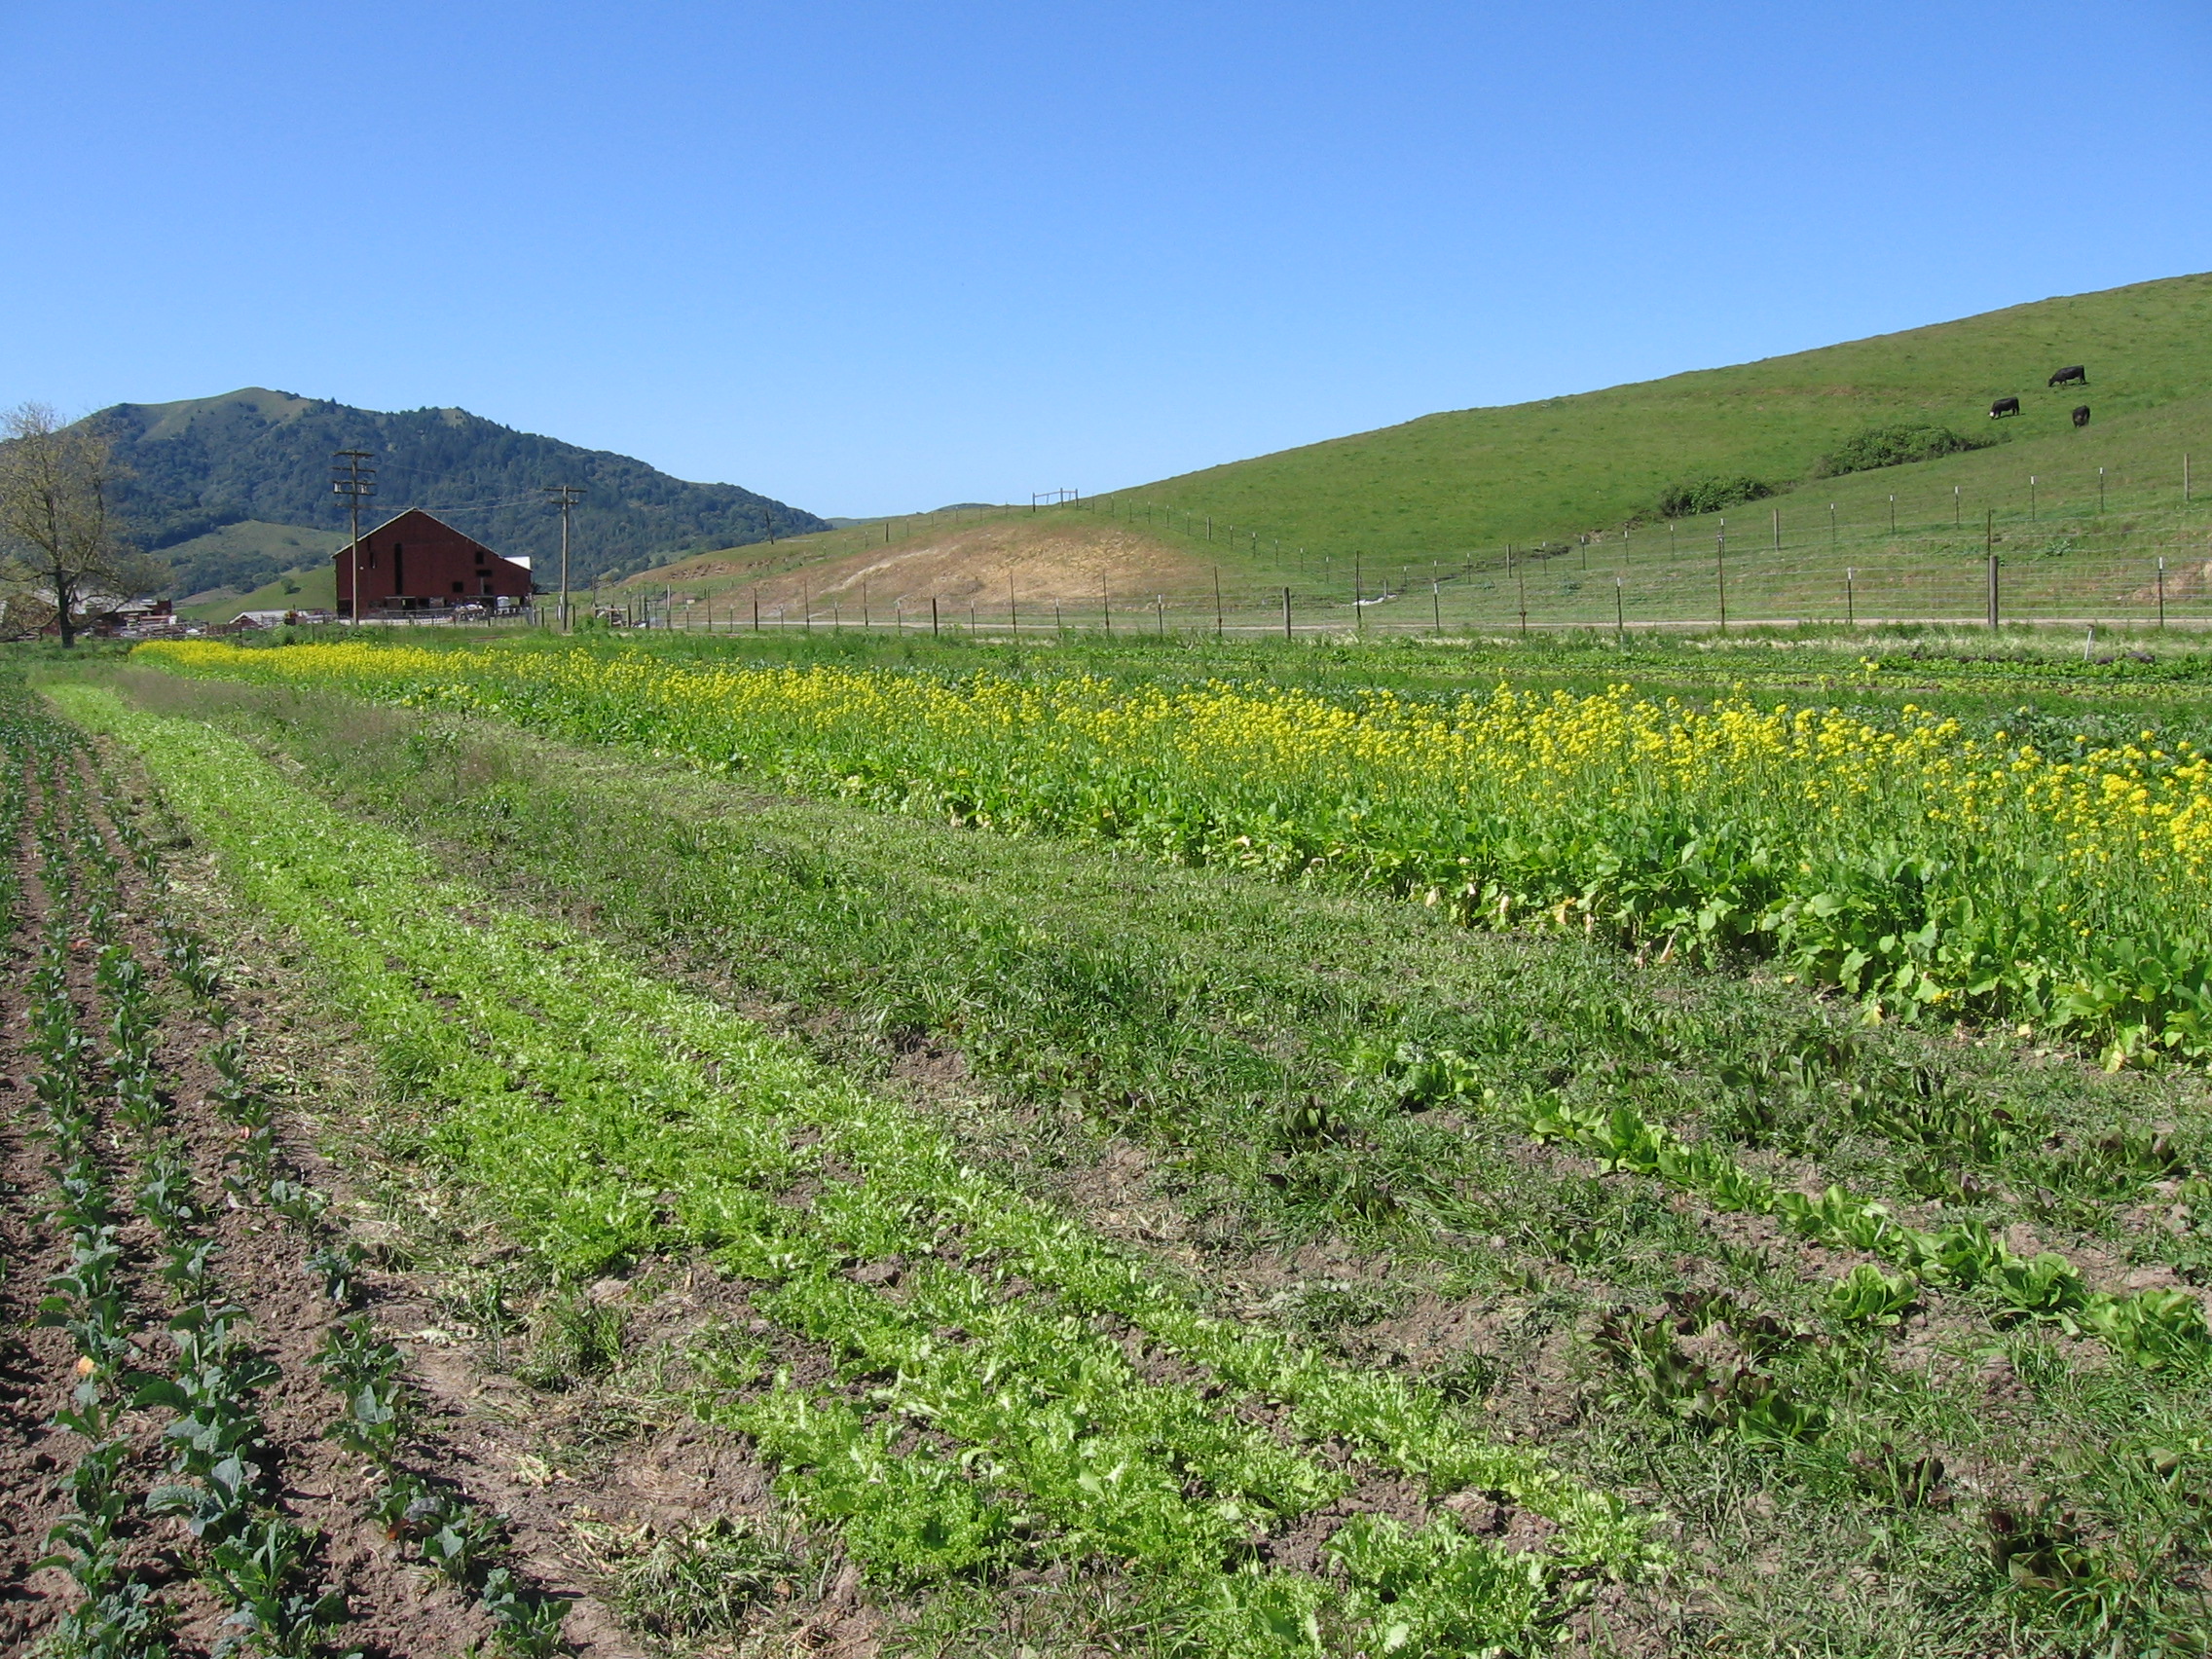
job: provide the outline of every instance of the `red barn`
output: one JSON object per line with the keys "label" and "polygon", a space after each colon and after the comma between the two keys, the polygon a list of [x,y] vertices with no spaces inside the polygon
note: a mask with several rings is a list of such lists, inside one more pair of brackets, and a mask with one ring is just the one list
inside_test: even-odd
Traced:
{"label": "red barn", "polygon": [[[504,558],[421,509],[409,509],[360,537],[358,565],[363,611],[436,609],[467,605],[499,606],[526,602],[534,585],[528,563]],[[337,606],[340,615],[353,615],[354,558],[350,542],[335,553]]]}

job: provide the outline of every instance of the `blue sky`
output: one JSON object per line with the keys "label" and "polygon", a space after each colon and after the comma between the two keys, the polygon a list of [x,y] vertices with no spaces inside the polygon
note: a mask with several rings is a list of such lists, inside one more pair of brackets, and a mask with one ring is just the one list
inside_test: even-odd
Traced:
{"label": "blue sky", "polygon": [[507,424],[638,456],[682,476],[737,482],[823,513],[889,513],[1065,486],[1095,492],[1446,409],[1525,399],[1816,346],[2033,299],[2212,267],[2212,14],[2199,4],[1615,5],[839,4],[509,4],[481,0],[336,9],[240,0],[0,0],[0,176],[12,244],[0,268],[0,403],[34,398],[73,411],[264,385],[383,409],[456,404]]}

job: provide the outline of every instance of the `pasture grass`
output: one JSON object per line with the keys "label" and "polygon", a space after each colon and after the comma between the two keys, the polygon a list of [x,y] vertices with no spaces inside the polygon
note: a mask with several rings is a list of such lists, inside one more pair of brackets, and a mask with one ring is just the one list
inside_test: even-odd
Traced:
{"label": "pasture grass", "polygon": [[[1287,584],[1302,628],[1425,631],[1611,624],[1617,611],[1631,626],[1712,621],[1723,612],[1745,619],[1976,618],[1984,612],[1984,552],[2001,555],[2004,613],[2148,623],[2157,616],[2157,559],[2168,560],[2168,617],[2200,624],[2212,616],[2212,487],[2185,491],[2185,455],[2201,477],[2212,457],[2212,276],[2196,275],[2068,297],[1758,361],[1509,406],[1453,411],[1145,484],[1110,489],[1066,506],[911,516],[726,555],[727,571],[702,586],[676,571],[641,572],[631,594],[651,598],[662,585],[732,602],[736,585],[943,532],[948,520],[1109,521],[1217,568],[1232,626],[1266,629]],[[1984,447],[1921,461],[1822,478],[1821,461],[1867,428],[1902,423],[1941,424]],[[1669,486],[1741,474],[1773,487],[1771,496],[1668,523],[1656,506]],[[1186,628],[1212,618],[1213,594],[1167,594],[1168,614]],[[1150,624],[1153,593],[1116,591],[1124,630]],[[1068,616],[1097,625],[1097,593],[1058,594]],[[2088,387],[2046,388],[2051,369],[2086,363]],[[1992,399],[2019,394],[2020,417],[1991,421]],[[2076,429],[2069,411],[2085,401],[2094,418]],[[980,621],[1003,629],[1012,619],[983,606]],[[1035,631],[1045,608],[1033,595],[1027,626]]]}

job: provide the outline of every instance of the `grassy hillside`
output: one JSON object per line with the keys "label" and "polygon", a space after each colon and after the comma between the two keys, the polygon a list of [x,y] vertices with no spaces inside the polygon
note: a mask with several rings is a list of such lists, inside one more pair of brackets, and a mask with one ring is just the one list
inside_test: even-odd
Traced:
{"label": "grassy hillside", "polygon": [[335,571],[330,562],[322,561],[311,566],[281,571],[265,583],[244,592],[218,588],[176,607],[179,616],[205,622],[227,622],[244,610],[303,609],[335,609]]}
{"label": "grassy hillside", "polygon": [[[1286,586],[1297,629],[1447,630],[1711,621],[1723,609],[1735,619],[1980,618],[1986,603],[1986,552],[2000,555],[2002,614],[2155,623],[2162,585],[2169,619],[2212,618],[2212,484],[2184,500],[2184,455],[2212,467],[2212,276],[2190,276],[2023,307],[1809,352],[1521,406],[1455,412],[1037,512],[1006,508],[889,520],[647,571],[629,590],[729,606],[757,594],[769,615],[844,620],[861,581],[908,603],[978,607],[977,626],[1038,628],[1055,601],[1071,620],[1102,622],[1107,588],[1118,615],[1145,610],[1156,627],[1279,629]],[[1869,429],[1899,424],[1944,427],[1985,448],[1824,478],[1822,461]],[[1773,488],[1768,497],[1669,521],[1656,508],[1670,487],[1740,475]],[[2046,388],[2053,368],[2085,363],[2087,387]],[[1990,402],[2017,394],[2022,415],[1992,422]],[[2069,413],[2085,402],[2092,420],[2077,429]]]}
{"label": "grassy hillside", "polygon": [[[1745,474],[1777,485],[1812,480],[1821,458],[1868,425],[1928,422],[2004,443],[1980,461],[1991,476],[2067,458],[2145,472],[2154,457],[2178,473],[2177,428],[2147,417],[2212,392],[2212,276],[2197,275],[2043,302],[1781,357],[1526,404],[1453,412],[1116,492],[1117,510],[1138,512],[1139,522],[1180,526],[1185,513],[1321,552],[1445,552],[1573,535],[1649,516],[1668,486],[1705,476]],[[2085,363],[2087,388],[2045,389],[2053,368]],[[2020,418],[1992,423],[1986,410],[2004,394],[2022,398]],[[2091,426],[2077,435],[2067,414],[2084,401],[2095,411]],[[2198,401],[2187,425],[2204,431],[2205,407]],[[1915,475],[1936,462],[1887,471]]]}
{"label": "grassy hillside", "polygon": [[282,573],[320,566],[347,540],[343,533],[250,519],[219,527],[164,549],[174,573],[177,594],[188,598],[241,593],[276,579]]}

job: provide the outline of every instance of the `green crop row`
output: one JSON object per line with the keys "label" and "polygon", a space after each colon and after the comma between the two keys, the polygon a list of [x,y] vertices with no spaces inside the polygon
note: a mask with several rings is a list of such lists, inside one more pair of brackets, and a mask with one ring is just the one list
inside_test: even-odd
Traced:
{"label": "green crop row", "polygon": [[[71,806],[69,844],[49,847],[50,863],[67,858],[85,878],[78,897],[83,948],[95,951],[95,984],[103,1007],[109,1112],[133,1134],[135,1207],[163,1245],[160,1276],[176,1302],[165,1327],[174,1353],[166,1369],[134,1370],[116,1379],[120,1391],[97,1402],[111,1415],[118,1406],[165,1411],[169,1479],[144,1495],[146,1515],[178,1517],[199,1545],[201,1577],[228,1609],[229,1648],[278,1659],[309,1659],[348,1615],[342,1596],[304,1588],[318,1538],[275,1509],[270,1485],[274,1453],[258,1405],[258,1393],[276,1378],[276,1367],[242,1341],[247,1313],[228,1298],[215,1274],[215,1244],[206,1235],[207,1207],[197,1192],[183,1147],[171,1131],[171,1115],[153,1053],[160,1016],[147,972],[119,936],[122,866],[84,802],[84,775],[70,755],[53,776],[55,800]],[[144,1622],[151,1641],[161,1613],[142,1600],[125,1610],[125,1632]],[[72,1635],[104,1641],[96,1632],[64,1632],[64,1645]]]}
{"label": "green crop row", "polygon": [[[297,1582],[311,1565],[314,1535],[271,1513],[248,1516],[241,1527],[229,1511],[251,1493],[250,1473],[231,1444],[255,1427],[240,1387],[271,1378],[271,1369],[238,1353],[231,1338],[240,1310],[200,1298],[171,1326],[184,1360],[173,1378],[141,1383],[135,1402],[167,1406],[186,1424],[193,1485],[172,1489],[168,1501],[203,1537],[213,1531],[208,1577],[232,1601],[245,1648],[276,1655],[312,1653],[348,1616],[342,1597],[302,1593]],[[490,1652],[507,1659],[540,1659],[562,1650],[561,1624],[569,1604],[529,1590],[500,1559],[508,1549],[498,1523],[457,1491],[397,1467],[412,1418],[397,1352],[355,1316],[328,1328],[320,1367],[345,1406],[326,1435],[368,1460],[382,1478],[371,1513],[392,1538],[413,1540],[426,1563],[474,1598],[493,1627]],[[304,1262],[336,1310],[350,1304],[360,1261],[358,1247],[319,1235],[325,1198],[288,1169],[279,1155],[272,1100],[253,1083],[244,1034],[232,1029],[206,1055],[217,1076],[207,1101],[232,1133],[225,1141],[227,1201],[275,1213],[302,1243],[317,1243]],[[160,850],[113,797],[102,796],[105,817],[153,895],[162,960],[202,1014],[222,1030],[233,1021],[206,940],[168,912]],[[108,994],[118,1100],[159,1100],[149,1063],[155,1021],[146,970],[129,952],[112,943],[99,954],[99,985]],[[140,1194],[140,1209],[173,1246],[167,1280],[181,1292],[205,1286],[211,1244],[190,1236],[196,1215],[189,1172],[173,1144],[157,1148]],[[85,847],[111,883],[115,861],[94,833]]]}
{"label": "green crop row", "polygon": [[[1053,1214],[968,1167],[926,1121],[824,1075],[746,1022],[643,976],[567,931],[496,912],[446,883],[404,841],[343,820],[280,781],[248,748],[201,727],[130,714],[106,693],[63,688],[71,715],[123,737],[249,896],[305,940],[408,1088],[446,1107],[436,1142],[458,1170],[504,1207],[517,1234],[566,1273],[586,1274],[657,1248],[707,1247],[761,1285],[760,1306],[849,1356],[857,1376],[896,1380],[865,1418],[843,1391],[776,1389],[745,1409],[797,1503],[846,1521],[847,1545],[875,1572],[913,1574],[912,1552],[871,1555],[869,1519],[898,1508],[903,1536],[971,1541],[978,1563],[1018,1538],[1031,1556],[1140,1544],[1136,1562],[1164,1561],[1180,1530],[1186,1600],[1216,1652],[1299,1651],[1327,1606],[1388,1638],[1394,1605],[1421,1606],[1419,1629],[1517,1630],[1534,1615],[1532,1573],[1553,1584],[1571,1567],[1632,1570],[1649,1555],[1640,1525],[1615,1502],[1557,1475],[1528,1452],[1490,1444],[1431,1392],[1393,1377],[1347,1371],[1293,1344],[1207,1318],[1182,1293]],[[1116,1316],[1255,1402],[1279,1401],[1302,1439],[1342,1438],[1366,1461],[1420,1474],[1439,1493],[1479,1485],[1560,1523],[1558,1555],[1530,1565],[1441,1522],[1414,1533],[1372,1525],[1349,1533],[1330,1578],[1256,1570],[1230,1533],[1317,1501],[1340,1478],[1201,1415],[1176,1390],[1139,1380],[1093,1341],[1055,1338]],[[911,1304],[840,1275],[857,1262],[935,1257],[916,1281],[970,1309],[964,1336],[939,1355]],[[898,1439],[907,1415],[973,1452],[934,1462]],[[985,1386],[995,1375],[1028,1409],[998,1410]],[[809,1175],[825,1182],[802,1205],[774,1199]],[[1170,1470],[1198,1495],[1188,1497],[1159,1478]]]}
{"label": "green crop row", "polygon": [[1793,1234],[1829,1245],[1871,1253],[1904,1271],[1900,1279],[1862,1268],[1835,1287],[1830,1308],[1842,1317],[1881,1321],[1900,1312],[1920,1284],[1976,1292],[2001,1319],[2039,1319],[2075,1334],[2093,1335],[2121,1356],[2146,1368],[2212,1365],[2212,1326],[2198,1298],[2183,1290],[2145,1290],[2122,1296],[2091,1290],[2075,1265],[2054,1251],[2021,1258],[1978,1221],[1958,1221],[1930,1232],[1901,1222],[1882,1203],[1865,1201],[1831,1184],[1817,1197],[1784,1189],[1747,1169],[1714,1140],[1687,1142],[1627,1102],[1575,1104],[1555,1090],[1526,1089],[1510,1098],[1484,1085],[1478,1068],[1457,1053],[1408,1049],[1370,1063],[1424,1101],[1459,1100],[1506,1113],[1537,1138],[1564,1143],[1598,1157],[1605,1169],[1638,1172],[1697,1193],[1721,1211],[1775,1216]]}
{"label": "green crop row", "polygon": [[65,1480],[72,1510],[50,1529],[41,1565],[67,1572],[81,1598],[61,1616],[49,1641],[60,1659],[160,1659],[168,1652],[169,1610],[122,1567],[123,1544],[133,1516],[127,1467],[132,1445],[117,1426],[128,1401],[119,1388],[141,1316],[122,1277],[123,1255],[113,1194],[101,1154],[100,1118],[90,1088],[93,1054],[67,985],[76,890],[52,730],[11,709],[0,738],[10,764],[9,818],[18,818],[25,765],[41,775],[43,801],[35,831],[48,914],[28,985],[31,1051],[38,1064],[30,1083],[55,1186],[45,1220],[69,1240],[69,1265],[48,1279],[37,1321],[68,1332],[77,1355],[70,1400],[54,1421],[86,1443]]}
{"label": "green crop row", "polygon": [[2212,761],[2189,749],[2134,744],[2052,754],[2001,732],[1984,741],[1911,706],[1892,724],[1837,710],[1724,701],[1705,711],[1630,695],[1533,697],[1509,691],[1419,704],[1384,692],[1326,699],[1273,685],[1122,686],[1076,677],[1018,679],[984,673],[954,683],[917,673],[677,666],[644,651],[597,648],[445,650],[356,642],[260,651],[185,641],[140,646],[140,658],[185,672],[278,683],[319,683],[404,705],[476,710],[579,741],[627,744],[801,793],[841,795],[1002,830],[1113,839],[1167,860],[1377,886],[1442,905],[1471,925],[1504,926],[1540,917],[1707,962],[1756,956],[1886,1008],[2002,1014],[2099,1044],[2117,1064],[2145,1051],[2212,1055],[2212,944],[2197,897],[2212,860]]}

